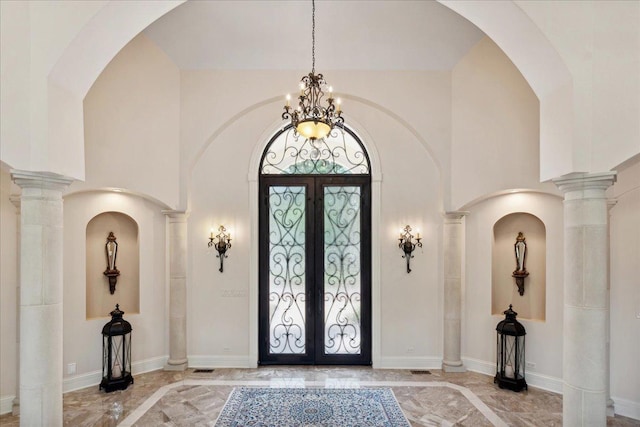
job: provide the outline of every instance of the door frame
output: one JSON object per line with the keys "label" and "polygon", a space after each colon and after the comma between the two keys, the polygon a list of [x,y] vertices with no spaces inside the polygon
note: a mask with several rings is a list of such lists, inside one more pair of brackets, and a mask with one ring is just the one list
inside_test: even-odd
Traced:
{"label": "door frame", "polygon": [[[282,130],[282,121],[275,120],[260,136],[249,161],[247,179],[249,187],[249,228],[246,233],[250,243],[249,258],[249,279],[248,302],[249,319],[248,344],[249,351],[246,359],[229,360],[229,366],[258,368],[259,353],[258,349],[259,339],[259,298],[258,294],[259,280],[259,172],[264,151],[274,135]],[[380,243],[380,208],[382,176],[380,157],[374,140],[368,132],[350,117],[348,127],[354,132],[369,155],[371,184],[371,314],[372,350],[371,359],[373,368],[380,368],[384,367],[381,356],[381,303],[380,260],[381,256]]]}
{"label": "door frame", "polygon": [[[259,321],[258,336],[261,342],[258,349],[259,365],[282,364],[335,365],[372,365],[372,294],[373,293],[371,251],[371,175],[332,174],[328,175],[293,175],[264,175],[260,177],[259,202],[259,280],[258,287]],[[267,229],[269,220],[268,207],[268,194],[270,186],[306,187],[305,198],[305,236],[318,236],[305,242],[312,245],[305,247],[305,271],[312,274],[305,274],[305,290],[307,303],[305,307],[305,348],[309,350],[306,354],[269,354],[269,301],[261,296],[267,286],[269,273],[269,245],[262,231]],[[324,187],[360,187],[361,208],[360,213],[360,268],[360,354],[325,354],[325,338],[324,271]]]}

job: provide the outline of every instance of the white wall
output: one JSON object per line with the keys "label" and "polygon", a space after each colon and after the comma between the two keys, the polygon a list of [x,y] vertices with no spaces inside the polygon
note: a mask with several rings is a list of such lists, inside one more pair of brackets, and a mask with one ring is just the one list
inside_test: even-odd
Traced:
{"label": "white wall", "polygon": [[[69,93],[59,86],[48,81],[51,70],[79,31],[107,2],[103,1],[53,2],[30,2],[2,2],[0,12],[2,62],[1,83],[3,90],[0,97],[3,112],[1,123],[0,137],[4,141],[0,151],[3,160],[14,168],[33,170],[52,171],[80,178],[84,176],[83,165],[82,124],[77,121],[82,117],[78,107],[82,97],[76,97],[76,105],[72,107],[65,103]],[[58,131],[63,131],[67,139],[56,138]],[[69,112],[75,110],[77,114],[72,119]]]}
{"label": "white wall", "polygon": [[[495,374],[496,342],[495,326],[504,316],[493,316],[491,299],[492,237],[494,224],[505,215],[523,211],[537,217],[545,224],[547,234],[546,251],[546,321],[519,320],[526,327],[526,360],[536,364],[535,370],[527,368],[526,376],[528,384],[561,391],[562,365],[563,280],[563,205],[560,197],[532,192],[503,195],[488,199],[467,208],[470,212],[466,218],[465,279],[463,297],[462,355],[469,368],[490,374]],[[516,293],[513,303],[516,312],[520,296]]]}
{"label": "white wall", "polygon": [[[151,363],[156,360],[155,369],[162,367],[169,350],[166,340],[166,321],[168,317],[166,307],[166,220],[161,211],[162,207],[136,196],[110,192],[87,192],[64,196],[64,352],[63,359],[65,367],[70,363],[77,363],[77,374],[75,378],[66,376],[64,381],[86,386],[82,381],[94,379],[94,372],[102,369],[102,327],[111,319],[108,312],[99,318],[86,319],[86,232],[89,221],[102,212],[119,212],[129,216],[138,223],[140,287],[140,314],[127,313],[126,307],[124,318],[132,324],[132,363]],[[118,283],[115,296],[119,287],[126,286],[126,283]]]}
{"label": "white wall", "polygon": [[617,413],[620,409],[628,416],[640,419],[640,349],[640,291],[638,269],[640,262],[640,157],[634,163],[619,171],[618,180],[608,194],[618,202],[610,211],[611,227],[610,233],[611,257],[610,305],[611,309],[611,395],[613,396]]}
{"label": "white wall", "polygon": [[494,42],[485,37],[453,68],[452,75],[451,204],[454,210],[473,200],[496,191],[520,188],[551,188],[552,186],[539,184],[539,104],[535,95],[520,73]]}
{"label": "white wall", "polygon": [[[180,83],[179,70],[158,48],[143,35],[139,35],[123,48],[96,81],[84,102],[85,119],[86,183],[75,183],[75,189],[112,187],[123,188],[151,196],[174,208],[178,205],[179,171]],[[144,170],[138,167],[144,163]]]}
{"label": "white wall", "polygon": [[[594,172],[603,172],[611,169],[640,152],[640,125],[638,119],[640,115],[640,58],[640,3],[635,1],[616,0],[612,1],[542,2],[517,0],[517,4],[528,16],[552,44],[572,74],[573,86],[573,114],[565,120],[573,120],[573,155],[577,171],[586,170]],[[549,147],[549,157],[553,157],[553,147]]]}

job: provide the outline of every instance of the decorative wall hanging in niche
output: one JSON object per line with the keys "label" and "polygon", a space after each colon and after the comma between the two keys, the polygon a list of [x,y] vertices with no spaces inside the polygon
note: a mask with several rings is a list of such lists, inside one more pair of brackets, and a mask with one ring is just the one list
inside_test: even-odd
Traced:
{"label": "decorative wall hanging in niche", "polygon": [[529,274],[526,270],[525,264],[527,247],[523,233],[519,232],[516,238],[516,241],[514,245],[514,250],[516,261],[516,270],[512,273],[512,277],[516,278],[516,284],[518,287],[518,291],[521,296],[525,295],[524,294],[524,285],[525,279]]}
{"label": "decorative wall hanging in niche", "polygon": [[118,246],[116,239],[113,232],[110,232],[107,238],[107,241],[105,245],[105,252],[107,260],[107,268],[103,274],[108,278],[110,293],[114,294],[118,277],[120,273],[116,266],[116,261]]}
{"label": "decorative wall hanging in niche", "polygon": [[410,259],[414,257],[412,254],[416,247],[422,247],[421,237],[419,231],[415,237],[415,242],[413,241],[414,237],[411,233],[412,228],[408,225],[400,232],[399,239],[399,248],[405,253],[402,257],[406,259],[407,274],[411,272],[410,265]]}
{"label": "decorative wall hanging in niche", "polygon": [[[230,231],[228,234],[225,227],[222,225],[218,228],[219,233],[214,236],[213,228],[211,231],[208,244],[208,248],[214,246],[218,253],[217,257],[220,259],[220,265],[219,272],[223,273],[223,260],[229,256],[226,254],[227,250],[231,248],[231,238]],[[215,241],[217,238],[217,242]]]}

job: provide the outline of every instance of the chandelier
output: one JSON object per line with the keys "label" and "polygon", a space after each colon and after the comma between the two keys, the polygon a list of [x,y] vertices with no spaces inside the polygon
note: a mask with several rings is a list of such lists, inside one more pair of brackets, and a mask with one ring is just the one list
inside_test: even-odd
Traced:
{"label": "chandelier", "polygon": [[[315,74],[315,0],[312,0],[312,71],[307,75],[303,76],[299,84],[300,90],[297,108],[291,108],[291,96],[287,94],[282,118],[290,121],[295,133],[311,140],[322,139],[328,135],[335,125],[345,123],[342,115],[340,99],[334,99],[332,86],[328,86],[322,74]],[[324,90],[328,90],[328,98],[324,101],[325,94]]]}

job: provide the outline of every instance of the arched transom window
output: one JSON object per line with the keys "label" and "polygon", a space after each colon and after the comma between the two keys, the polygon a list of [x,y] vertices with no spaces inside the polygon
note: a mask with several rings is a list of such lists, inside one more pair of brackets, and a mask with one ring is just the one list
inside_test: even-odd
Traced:
{"label": "arched transom window", "polygon": [[315,140],[307,140],[300,136],[294,135],[293,127],[287,126],[273,137],[264,151],[259,172],[263,175],[294,174],[351,174],[366,175],[370,173],[370,163],[367,153],[358,137],[347,127],[335,128],[327,138]]}

